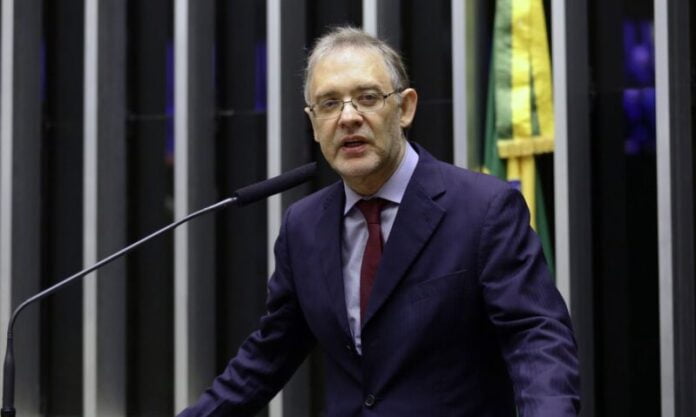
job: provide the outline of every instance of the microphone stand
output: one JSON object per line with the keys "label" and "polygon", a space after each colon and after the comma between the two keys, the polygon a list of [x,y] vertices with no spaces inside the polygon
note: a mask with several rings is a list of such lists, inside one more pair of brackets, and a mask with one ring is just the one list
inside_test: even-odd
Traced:
{"label": "microphone stand", "polygon": [[4,364],[3,387],[3,405],[0,413],[0,417],[15,417],[14,398],[14,389],[15,373],[13,349],[13,327],[18,314],[27,306],[48,296],[99,268],[117,259],[146,242],[162,234],[171,230],[188,221],[205,214],[238,202],[238,197],[234,196],[192,213],[181,219],[164,227],[105,258],[93,265],[65,279],[27,299],[15,309],[8,324],[6,351]]}
{"label": "microphone stand", "polygon": [[103,259],[92,266],[65,279],[29,298],[19,305],[13,313],[8,324],[6,349],[3,379],[3,398],[0,417],[15,417],[14,398],[14,387],[15,373],[13,347],[13,327],[18,314],[27,306],[48,296],[99,268],[115,260],[148,241],[162,234],[171,230],[188,221],[231,204],[243,206],[283,191],[289,189],[307,181],[314,175],[317,169],[317,162],[311,162],[269,179],[239,189],[234,192],[233,196],[190,214],[179,220],[164,227],[126,247]]}

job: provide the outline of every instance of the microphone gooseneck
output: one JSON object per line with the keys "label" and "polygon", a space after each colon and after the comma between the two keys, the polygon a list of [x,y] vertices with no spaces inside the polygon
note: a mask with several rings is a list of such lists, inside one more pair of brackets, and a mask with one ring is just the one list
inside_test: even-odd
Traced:
{"label": "microphone gooseneck", "polygon": [[41,300],[105,265],[114,261],[148,241],[185,223],[195,218],[230,205],[243,206],[294,187],[311,179],[316,174],[316,162],[312,162],[277,176],[240,189],[234,192],[232,196],[188,215],[181,219],[164,227],[141,239],[131,244],[91,266],[63,280],[25,300],[14,311],[8,323],[6,349],[3,373],[3,398],[0,417],[15,417],[14,394],[15,368],[13,346],[13,329],[15,321],[19,313],[30,304]]}

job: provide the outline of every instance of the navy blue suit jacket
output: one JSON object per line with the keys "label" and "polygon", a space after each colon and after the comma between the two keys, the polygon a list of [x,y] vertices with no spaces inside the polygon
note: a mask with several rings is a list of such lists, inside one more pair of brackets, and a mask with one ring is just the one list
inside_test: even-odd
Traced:
{"label": "navy blue suit jacket", "polygon": [[413,417],[515,417],[517,408],[521,417],[543,416],[554,417],[576,416],[579,408],[579,384],[576,347],[567,310],[550,276],[536,234],[530,229],[527,207],[519,192],[497,179],[440,162],[416,145],[420,160],[408,186],[384,250],[362,329],[362,356],[356,353],[347,321],[340,248],[344,200],[343,184],[337,183],[300,200],[287,210],[275,248],[276,270],[270,279],[266,315],[262,317],[259,329],[246,340],[235,357],[198,402],[181,414],[187,416],[252,416],[273,397],[318,342],[325,356],[327,417],[374,416]]}

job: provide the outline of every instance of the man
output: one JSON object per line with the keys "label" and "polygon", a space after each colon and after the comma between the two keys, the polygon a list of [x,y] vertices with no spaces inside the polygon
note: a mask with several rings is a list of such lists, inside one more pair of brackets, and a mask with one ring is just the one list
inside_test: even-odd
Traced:
{"label": "man", "polygon": [[519,193],[501,181],[437,161],[420,146],[407,142],[401,131],[413,122],[418,94],[409,85],[401,58],[386,44],[354,28],[338,28],[320,39],[309,56],[305,85],[306,110],[324,157],[343,180],[305,198],[288,208],[275,248],[276,269],[268,284],[267,314],[261,320],[260,328],[245,341],[234,359],[195,405],[181,413],[185,416],[252,416],[275,395],[318,342],[326,361],[326,415],[330,417],[367,416],[417,417],[490,416],[576,416],[579,404],[576,349],[567,310],[549,275],[536,235],[530,229],[527,208]]}

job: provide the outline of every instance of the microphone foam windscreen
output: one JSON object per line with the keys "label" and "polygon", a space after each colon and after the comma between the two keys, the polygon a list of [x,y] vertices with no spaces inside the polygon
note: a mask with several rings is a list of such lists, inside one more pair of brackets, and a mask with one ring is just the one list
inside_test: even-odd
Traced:
{"label": "microphone foam windscreen", "polygon": [[243,206],[265,198],[294,187],[303,183],[309,180],[315,175],[317,168],[317,162],[311,162],[272,178],[239,189],[233,194],[237,198],[236,202],[238,206]]}

